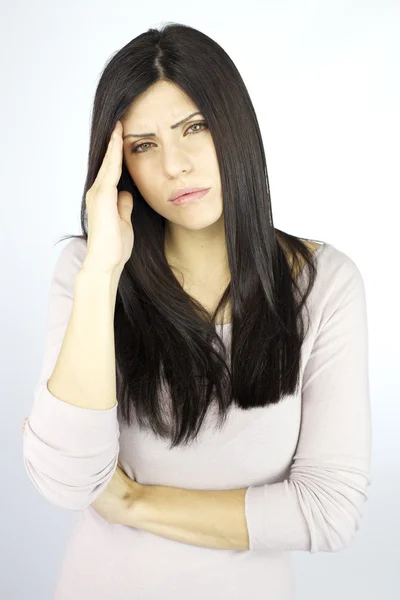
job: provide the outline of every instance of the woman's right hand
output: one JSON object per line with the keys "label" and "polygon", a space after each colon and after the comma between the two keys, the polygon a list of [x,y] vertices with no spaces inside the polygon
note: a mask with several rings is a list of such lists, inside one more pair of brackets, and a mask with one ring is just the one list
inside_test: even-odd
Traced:
{"label": "woman's right hand", "polygon": [[121,176],[123,155],[123,142],[122,138],[123,128],[121,121],[117,121],[109,142],[103,161],[93,185],[86,193],[86,203],[88,218],[87,254],[84,260],[84,267],[98,271],[110,273],[117,271],[122,271],[132,252],[134,240],[134,234],[131,219],[133,207],[133,195],[127,191],[118,192],[117,186]]}

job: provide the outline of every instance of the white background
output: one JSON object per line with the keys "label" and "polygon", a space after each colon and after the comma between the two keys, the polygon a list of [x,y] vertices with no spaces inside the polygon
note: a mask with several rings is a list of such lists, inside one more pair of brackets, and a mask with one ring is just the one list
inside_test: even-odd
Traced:
{"label": "white background", "polygon": [[364,278],[368,303],[371,395],[373,426],[373,473],[362,525],[351,545],[340,553],[293,553],[298,600],[391,600],[400,597],[400,587],[397,580],[400,528],[400,419],[398,374],[400,365],[399,338],[399,261],[398,257],[400,146],[400,2],[393,0],[259,1],[209,1],[194,3],[177,0],[144,2],[95,0],[54,2],[19,0],[8,3],[2,0],[0,25],[1,95],[1,198],[0,202],[1,264],[1,421],[0,597],[5,600],[49,600],[75,514],[56,507],[41,497],[28,479],[23,467],[21,424],[30,411],[42,361],[48,293],[53,264],[66,242],[54,245],[63,235],[80,233],[80,207],[86,173],[90,117],[95,90],[105,62],[127,42],[149,28],[171,21],[193,26],[213,38],[227,51],[241,72],[254,104],[264,140],[271,191],[274,226],[295,235],[329,242],[353,258]]}

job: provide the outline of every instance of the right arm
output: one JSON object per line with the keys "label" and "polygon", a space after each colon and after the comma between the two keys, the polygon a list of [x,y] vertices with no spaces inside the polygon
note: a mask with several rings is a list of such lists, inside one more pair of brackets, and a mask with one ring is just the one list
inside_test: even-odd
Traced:
{"label": "right arm", "polygon": [[120,275],[132,252],[134,239],[132,221],[133,197],[128,191],[118,192],[117,185],[121,177],[123,153],[122,125],[119,120],[114,128],[107,150],[95,181],[86,194],[86,207],[88,218],[88,237],[84,248],[75,239],[62,251],[56,266],[51,285],[44,358],[41,376],[35,391],[34,403],[24,430],[23,451],[25,468],[31,480],[40,493],[56,505],[74,510],[86,509],[105,490],[117,467],[119,451],[119,426],[117,415],[115,347],[114,342],[114,317],[116,296]]}
{"label": "right arm", "polygon": [[82,269],[77,273],[74,284],[74,297],[72,310],[57,362],[47,385],[50,392],[59,399],[82,408],[102,410],[114,407],[116,403],[116,377],[115,366],[114,321],[115,302],[120,271],[108,272],[90,270],[83,264]]}
{"label": "right arm", "polygon": [[82,241],[74,239],[62,251],[56,263],[50,287],[43,361],[40,376],[34,392],[34,401],[23,432],[23,456],[24,466],[30,480],[42,496],[57,506],[72,510],[80,510],[88,507],[106,488],[117,467],[119,451],[119,428],[115,387],[115,366],[112,323],[119,275],[116,271],[112,276],[102,275],[86,268],[86,247]]}

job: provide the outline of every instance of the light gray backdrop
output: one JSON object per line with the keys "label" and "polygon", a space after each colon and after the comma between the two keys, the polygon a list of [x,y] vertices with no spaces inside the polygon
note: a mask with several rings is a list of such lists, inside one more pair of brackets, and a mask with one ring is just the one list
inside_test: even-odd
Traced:
{"label": "light gray backdrop", "polygon": [[41,367],[50,277],[57,256],[67,242],[52,246],[63,234],[80,233],[79,214],[86,169],[91,105],[100,73],[109,57],[139,33],[170,20],[193,26],[214,38],[232,56],[248,87],[262,128],[269,173],[275,226],[295,235],[330,242],[354,259],[365,279],[369,316],[371,401],[373,421],[373,479],[361,529],[349,547],[338,553],[294,553],[298,600],[377,600],[393,600],[400,597],[398,578],[400,520],[399,349],[399,285],[398,246],[400,138],[400,4],[398,0],[273,1],[236,3],[229,0],[192,3],[179,0],[143,2],[94,0],[54,2],[17,0],[1,3],[1,198],[0,202],[1,264],[1,420],[0,599],[5,600],[49,600],[75,514],[61,509],[42,498],[28,479],[23,467],[21,424],[30,411]]}

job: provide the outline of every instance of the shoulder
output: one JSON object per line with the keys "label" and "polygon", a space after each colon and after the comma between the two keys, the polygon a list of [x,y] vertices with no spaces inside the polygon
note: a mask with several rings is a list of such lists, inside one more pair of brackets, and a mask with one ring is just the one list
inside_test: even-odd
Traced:
{"label": "shoulder", "polygon": [[58,253],[53,270],[53,279],[72,284],[77,273],[81,268],[87,253],[87,241],[81,238],[71,238],[68,242]]}
{"label": "shoulder", "polygon": [[84,239],[80,238],[71,238],[68,242],[62,249],[59,253],[58,259],[57,260],[62,263],[81,263],[86,256],[87,248],[87,243]]}
{"label": "shoulder", "polygon": [[[294,253],[283,244],[283,249],[285,253],[288,263],[292,271],[293,276],[296,277],[303,269],[306,263],[306,260],[300,252]],[[299,238],[299,239],[308,249],[312,254],[314,254],[325,245],[320,243],[310,240]]]}
{"label": "shoulder", "polygon": [[307,245],[312,250],[315,255],[316,277],[311,293],[310,300],[315,311],[317,305],[327,314],[333,314],[334,310],[347,298],[349,302],[352,298],[357,300],[360,307],[365,304],[365,287],[362,272],[357,263],[349,255],[332,244],[326,242],[316,245],[307,239]]}
{"label": "shoulder", "polygon": [[[362,277],[360,271],[357,265],[351,257],[330,243],[301,238],[297,238],[314,256],[314,260],[318,271],[317,279],[321,282],[327,283],[331,280],[338,284],[342,281],[348,283],[353,279]],[[280,237],[280,245],[285,254],[293,275],[295,277],[303,272],[306,260],[299,251],[294,252]]]}

